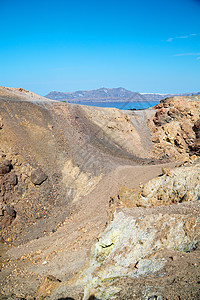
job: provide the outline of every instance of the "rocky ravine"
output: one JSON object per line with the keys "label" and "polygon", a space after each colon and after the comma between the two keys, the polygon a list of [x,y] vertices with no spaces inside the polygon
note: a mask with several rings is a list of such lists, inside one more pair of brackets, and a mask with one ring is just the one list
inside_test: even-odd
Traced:
{"label": "rocky ravine", "polygon": [[200,174],[199,149],[199,96],[170,98],[163,101],[153,109],[143,111],[123,112],[116,109],[108,109],[85,107],[47,100],[22,89],[0,88],[0,136],[1,140],[0,173],[0,186],[1,200],[0,215],[1,237],[1,299],[195,299],[199,299],[199,221]]}

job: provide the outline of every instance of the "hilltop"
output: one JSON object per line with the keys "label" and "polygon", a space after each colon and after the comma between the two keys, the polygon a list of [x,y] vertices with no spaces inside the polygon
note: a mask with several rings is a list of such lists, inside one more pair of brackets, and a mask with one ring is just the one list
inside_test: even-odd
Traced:
{"label": "hilltop", "polygon": [[5,100],[13,100],[18,101],[16,100],[30,101],[46,101],[49,100],[45,98],[30,91],[26,90],[22,88],[16,88],[4,87],[0,86],[0,99]]}

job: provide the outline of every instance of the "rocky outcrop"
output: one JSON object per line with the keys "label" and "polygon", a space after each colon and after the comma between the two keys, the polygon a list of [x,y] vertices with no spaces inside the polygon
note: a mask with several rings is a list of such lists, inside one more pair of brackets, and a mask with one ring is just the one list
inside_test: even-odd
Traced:
{"label": "rocky outcrop", "polygon": [[185,202],[186,201],[196,201],[200,199],[200,164],[196,164],[192,166],[183,166],[179,168],[172,170],[164,170],[164,174],[161,176],[152,180],[146,184],[142,188],[136,201],[136,206],[150,207],[155,206],[168,205]]}
{"label": "rocky outcrop", "polygon": [[200,113],[200,95],[188,97],[179,97],[167,98],[163,100],[157,105],[155,106],[156,112],[154,117],[153,122],[149,121],[149,125],[151,129],[152,135],[152,140],[154,144],[154,151],[156,156],[161,157],[167,157],[175,160],[184,158],[194,154],[199,154],[198,150],[199,140],[196,136],[196,130],[198,130],[195,126],[198,122],[199,117]]}
{"label": "rocky outcrop", "polygon": [[[182,256],[182,260],[191,253],[196,250],[196,255],[191,257],[193,263],[197,262],[199,251],[200,232],[199,228],[200,222],[198,211],[194,212],[191,207],[179,208],[169,207],[167,211],[163,208],[157,209],[138,209],[130,210],[124,209],[114,213],[114,219],[99,238],[97,243],[94,246],[91,253],[89,266],[82,273],[77,283],[85,285],[84,299],[88,299],[90,295],[94,295],[98,299],[149,299],[153,296],[158,297],[152,299],[172,299],[170,296],[171,292],[163,281],[163,275],[166,282],[170,279],[172,282],[175,275],[171,272]],[[196,271],[192,285],[194,289],[192,294],[187,294],[187,286],[181,286],[174,291],[173,299],[185,299],[191,295],[193,300],[198,294],[198,274]],[[192,271],[188,265],[188,271],[184,268],[178,272],[183,281],[190,278],[186,273]],[[138,280],[143,283],[138,286]],[[154,289],[149,287],[154,285]]]}
{"label": "rocky outcrop", "polygon": [[[200,231],[199,205],[200,193],[200,165],[198,161],[178,167],[174,169],[163,169],[163,174],[142,186],[140,192],[123,187],[120,191],[118,195],[110,200],[111,208],[113,204],[116,209],[109,225],[93,247],[91,253],[89,266],[81,274],[76,284],[83,284],[85,288],[83,299],[88,299],[90,295],[94,295],[98,299],[151,299],[152,296],[160,297],[160,299],[169,299],[176,296],[185,299],[188,297],[198,297],[198,277],[197,262],[199,257]],[[191,284],[193,287],[193,294],[188,289],[186,284],[180,285],[175,284],[173,292],[168,290],[165,283],[162,278],[165,272],[165,280],[171,280],[173,271],[174,278],[181,277],[186,283],[189,279],[188,273],[188,272],[194,272]],[[178,275],[179,263],[181,259],[184,266]],[[185,260],[193,262],[194,269],[189,267]],[[122,206],[133,207],[128,209],[116,208]],[[154,285],[154,290],[149,287]],[[189,253],[183,255],[180,253]],[[177,281],[173,281],[171,285]]]}
{"label": "rocky outcrop", "polygon": [[193,144],[192,144],[190,148],[191,148],[192,152],[197,155],[200,156],[200,119],[198,119],[194,124],[194,125],[193,129],[196,135],[196,139]]}
{"label": "rocky outcrop", "polygon": [[10,160],[4,159],[0,162],[0,224],[1,228],[4,228],[10,225],[15,218],[16,216],[16,212],[13,206],[10,206],[10,204],[13,200],[15,186],[17,185],[18,181],[17,176],[12,169],[13,169],[13,167]]}
{"label": "rocky outcrop", "polygon": [[199,160],[194,161],[189,164],[183,165],[174,169],[163,168],[162,173],[160,176],[151,180],[145,184],[140,186],[140,190],[132,189],[123,186],[115,197],[111,198],[111,203],[113,203],[115,207],[121,205],[128,207],[150,207],[168,205],[180,203],[190,201],[196,201],[200,199],[200,167]]}
{"label": "rocky outcrop", "polygon": [[4,128],[3,127],[3,121],[1,117],[0,118],[0,129]]}

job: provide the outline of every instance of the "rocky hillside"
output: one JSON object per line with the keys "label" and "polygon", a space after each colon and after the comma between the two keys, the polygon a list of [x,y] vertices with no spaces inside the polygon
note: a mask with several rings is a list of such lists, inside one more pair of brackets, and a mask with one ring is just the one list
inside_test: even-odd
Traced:
{"label": "rocky hillside", "polygon": [[199,299],[200,220],[199,189],[200,168],[199,153],[199,96],[167,98],[154,108],[141,111],[120,111],[116,109],[88,107],[48,100],[23,89],[1,88],[0,107],[0,215],[1,237],[0,247],[1,281],[1,290],[0,299],[164,299]]}
{"label": "rocky hillside", "polygon": [[[146,102],[151,101],[159,101],[164,98],[171,96],[175,96],[176,95],[145,93],[132,92],[121,87],[119,88],[100,88],[95,90],[83,91],[78,91],[69,93],[54,91],[52,91],[45,96],[47,98],[54,100],[74,102],[74,103],[79,102],[106,102],[104,101],[111,102],[119,101],[122,102],[131,101],[135,102],[146,101]],[[179,94],[179,96],[185,96],[190,95],[192,94]]]}
{"label": "rocky hillside", "polygon": [[81,284],[85,286],[83,299],[89,299],[90,295],[95,295],[96,299],[186,299],[199,299],[199,257],[200,253],[199,240],[200,230],[199,205],[183,205],[180,207],[169,206],[167,210],[163,207],[145,210],[137,208],[133,210],[121,209],[115,212],[113,220],[100,237],[95,245],[93,246],[89,264],[77,280],[77,284]]}
{"label": "rocky hillside", "polygon": [[155,107],[156,113],[152,121],[149,121],[149,127],[151,128],[152,136],[152,140],[154,144],[154,152],[157,157],[169,157],[176,160],[182,158],[187,158],[191,155],[195,154],[198,155],[200,148],[200,136],[199,132],[200,128],[199,124],[200,122],[200,94],[195,96],[187,97],[179,97],[167,98],[163,100],[157,105]]}
{"label": "rocky hillside", "polygon": [[[54,230],[55,219],[63,220],[69,212],[69,206],[91,192],[104,175],[121,165],[148,164],[153,158],[151,151],[150,131],[148,130],[144,139],[139,129],[134,126],[129,115],[116,109],[103,109],[70,105],[63,103],[55,102],[36,96],[30,92],[19,89],[1,88],[0,115],[1,155],[0,159],[1,169],[1,210],[2,238],[18,243],[42,235],[44,230],[49,231]],[[43,229],[38,225],[36,232],[32,231],[30,238],[28,227],[37,222],[45,217],[45,224]],[[16,219],[6,211],[13,208],[15,212]],[[46,224],[46,219],[51,216],[50,225]],[[65,207],[65,214],[61,213],[61,207]],[[15,226],[9,227],[13,221]],[[22,232],[27,232],[24,237]],[[8,235],[11,230],[12,235]]]}

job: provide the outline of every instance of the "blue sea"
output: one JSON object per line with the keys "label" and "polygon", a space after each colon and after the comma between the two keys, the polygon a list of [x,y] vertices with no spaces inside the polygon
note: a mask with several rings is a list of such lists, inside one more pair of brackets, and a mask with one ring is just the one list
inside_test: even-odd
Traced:
{"label": "blue sea", "polygon": [[[159,101],[153,101],[135,102],[93,102],[85,101],[83,102],[80,101],[76,102],[70,102],[73,103],[83,105],[94,106],[98,107],[111,108],[116,108],[122,110],[136,109],[136,110],[140,109],[144,109],[155,106],[155,105],[159,103]],[[70,103],[69,101],[68,103]]]}

